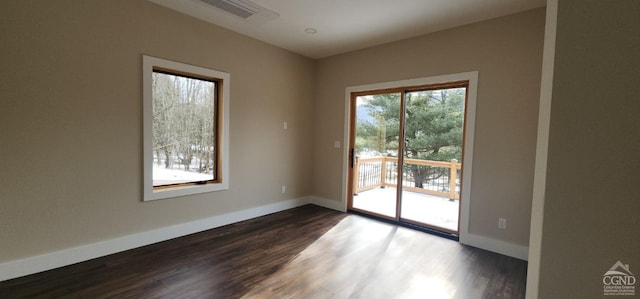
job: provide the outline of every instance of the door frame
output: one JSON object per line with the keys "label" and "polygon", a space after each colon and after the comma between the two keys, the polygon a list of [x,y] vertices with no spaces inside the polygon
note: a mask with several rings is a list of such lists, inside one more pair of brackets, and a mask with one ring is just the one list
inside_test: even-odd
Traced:
{"label": "door frame", "polygon": [[434,76],[412,79],[378,83],[369,84],[347,87],[345,90],[343,155],[342,192],[342,210],[347,212],[349,185],[350,147],[351,117],[351,93],[375,90],[393,89],[402,87],[440,84],[457,81],[469,81],[467,102],[465,107],[466,111],[464,129],[464,148],[462,180],[462,191],[460,195],[459,236],[460,243],[466,243],[464,239],[469,238],[469,216],[471,203],[473,199],[471,195],[471,188],[474,151],[473,153],[475,130],[475,123],[477,96],[478,77],[478,71],[467,72]]}

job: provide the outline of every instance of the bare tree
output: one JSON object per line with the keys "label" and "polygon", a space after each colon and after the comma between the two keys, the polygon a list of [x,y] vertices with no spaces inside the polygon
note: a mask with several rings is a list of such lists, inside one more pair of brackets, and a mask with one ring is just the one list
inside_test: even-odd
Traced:
{"label": "bare tree", "polygon": [[153,145],[155,156],[159,165],[161,164],[161,152],[165,158],[164,164],[165,168],[174,168],[173,163],[176,159],[184,170],[191,171],[193,162],[196,164],[195,171],[203,173],[211,173],[213,169],[213,159],[215,152],[215,112],[216,108],[215,95],[216,83],[208,81],[167,74],[161,73],[154,73],[153,80],[154,99],[153,104]]}

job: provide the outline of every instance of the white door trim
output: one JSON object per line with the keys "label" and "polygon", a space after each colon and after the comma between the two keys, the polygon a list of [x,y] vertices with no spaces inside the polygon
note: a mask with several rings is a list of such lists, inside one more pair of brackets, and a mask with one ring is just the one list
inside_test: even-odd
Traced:
{"label": "white door trim", "polygon": [[466,240],[470,238],[469,231],[469,222],[470,204],[472,200],[470,189],[472,179],[473,153],[477,96],[478,78],[478,71],[467,72],[434,76],[412,79],[347,87],[345,91],[345,119],[343,147],[342,198],[343,210],[347,211],[348,186],[349,147],[348,147],[350,135],[350,108],[351,94],[355,92],[384,89],[434,84],[458,81],[469,81],[468,92],[468,97],[466,105],[465,128],[462,187],[459,236],[461,243],[470,244]]}

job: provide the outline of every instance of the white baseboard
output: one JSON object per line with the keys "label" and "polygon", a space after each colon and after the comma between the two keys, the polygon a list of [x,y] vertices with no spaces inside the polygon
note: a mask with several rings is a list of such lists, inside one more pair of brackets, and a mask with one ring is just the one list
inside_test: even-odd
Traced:
{"label": "white baseboard", "polygon": [[309,203],[319,206],[339,211],[344,212],[346,212],[345,207],[345,205],[341,202],[324,198],[316,196],[309,196],[308,199],[309,199]]}
{"label": "white baseboard", "polygon": [[460,243],[471,246],[501,254],[523,260],[527,261],[529,248],[528,247],[499,240],[483,236],[472,234],[466,234],[460,236]]}
{"label": "white baseboard", "polygon": [[314,202],[311,197],[303,197],[257,207],[198,220],[116,238],[40,255],[12,261],[0,263],[0,281],[3,281],[65,266],[112,254],[143,246],[207,230],[245,220],[293,208]]}
{"label": "white baseboard", "polygon": [[[12,261],[0,263],[0,281],[3,281],[65,266],[112,254],[195,233],[249,219],[266,215],[309,204],[313,204],[335,210],[345,212],[344,203],[316,196],[308,196],[225,214],[139,233],[62,250],[40,255]],[[482,236],[470,234],[460,238],[461,243],[524,260],[528,259],[528,247],[514,244]]]}

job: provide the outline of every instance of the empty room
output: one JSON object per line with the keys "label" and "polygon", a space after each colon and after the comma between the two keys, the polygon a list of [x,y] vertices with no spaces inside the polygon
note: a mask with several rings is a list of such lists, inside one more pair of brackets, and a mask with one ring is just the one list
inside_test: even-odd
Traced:
{"label": "empty room", "polygon": [[640,267],[640,200],[632,187],[640,180],[640,99],[640,0],[391,1],[143,0],[84,1],[0,1],[0,143],[0,298],[602,298],[640,296],[636,281]]}

